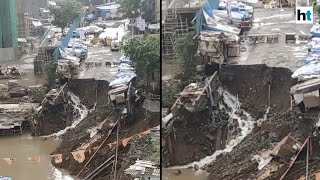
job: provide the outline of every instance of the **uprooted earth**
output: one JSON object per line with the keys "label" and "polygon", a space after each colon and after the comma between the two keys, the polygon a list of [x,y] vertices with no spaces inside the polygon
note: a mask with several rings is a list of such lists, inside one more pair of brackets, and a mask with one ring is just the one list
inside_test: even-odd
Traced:
{"label": "uprooted earth", "polygon": [[105,179],[124,179],[131,179],[131,176],[123,172],[140,159],[160,164],[160,147],[157,143],[160,139],[159,127],[160,119],[160,105],[159,101],[146,99],[140,108],[136,108],[134,115],[134,121],[128,122],[121,120],[123,109],[120,105],[112,103],[108,98],[109,82],[104,80],[86,79],[69,79],[68,83],[58,89],[54,89],[48,92],[38,108],[29,113],[29,118],[32,122],[31,127],[35,135],[46,137],[54,137],[62,139],[61,143],[52,153],[52,163],[55,167],[66,169],[72,175],[82,178]]}
{"label": "uprooted earth", "polygon": [[318,108],[305,108],[300,104],[296,106],[292,104],[291,87],[297,84],[297,80],[291,78],[292,71],[286,68],[274,67],[268,67],[264,65],[221,65],[219,69],[208,77],[208,83],[192,83],[181,92],[177,100],[163,119],[162,130],[162,166],[174,170],[174,175],[179,176],[181,169],[206,170],[209,174],[208,179],[262,179],[298,179],[305,176],[307,165],[309,170],[309,177],[315,177],[320,170],[319,163],[319,112]]}

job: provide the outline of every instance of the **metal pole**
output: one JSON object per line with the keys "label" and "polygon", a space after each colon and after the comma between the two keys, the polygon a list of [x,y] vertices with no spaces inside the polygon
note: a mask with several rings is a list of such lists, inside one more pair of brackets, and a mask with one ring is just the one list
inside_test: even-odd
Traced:
{"label": "metal pole", "polygon": [[118,148],[119,138],[118,140],[119,136],[118,138],[119,135],[120,121],[118,121],[117,128],[117,132],[116,137],[117,139],[116,143],[117,141],[116,146],[116,151],[115,155],[116,153],[115,157],[114,170],[114,180],[116,180],[117,166],[117,162],[118,152]]}
{"label": "metal pole", "polygon": [[307,149],[306,162],[306,180],[309,180],[308,174],[308,170],[309,162],[308,164],[309,158],[309,143],[310,139],[308,137],[307,145]]}
{"label": "metal pole", "polygon": [[271,84],[269,84],[268,98],[268,107],[270,107],[271,101]]}
{"label": "metal pole", "polygon": [[291,95],[290,100],[290,111],[292,111],[293,107],[293,99]]}

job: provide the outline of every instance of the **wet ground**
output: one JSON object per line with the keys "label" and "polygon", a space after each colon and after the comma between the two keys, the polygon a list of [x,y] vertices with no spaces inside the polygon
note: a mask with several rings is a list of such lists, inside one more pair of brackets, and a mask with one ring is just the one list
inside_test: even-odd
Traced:
{"label": "wet ground", "polygon": [[303,65],[303,59],[306,57],[307,47],[303,42],[289,43],[285,43],[285,33],[296,33],[296,35],[308,35],[311,25],[300,25],[295,24],[294,13],[293,8],[286,8],[282,9],[276,8],[274,9],[255,9],[254,14],[254,24],[252,30],[247,34],[261,34],[280,33],[279,42],[271,44],[267,43],[262,43],[250,46],[251,45],[245,45],[247,49],[240,53],[241,57],[239,63],[240,64],[265,64],[272,67],[285,67],[290,69],[294,71],[295,70]]}
{"label": "wet ground", "polygon": [[181,172],[181,174],[177,175],[175,174],[176,170],[168,169],[163,169],[162,172],[163,178],[161,179],[166,180],[207,180],[207,173],[203,171],[197,171],[195,174],[194,170],[190,169],[184,169],[180,170]]}
{"label": "wet ground", "polygon": [[117,72],[118,68],[117,66],[106,66],[106,62],[118,62],[120,57],[122,56],[121,52],[112,52],[109,47],[89,47],[88,52],[88,56],[86,60],[85,59],[85,63],[101,63],[101,66],[96,66],[90,65],[89,67],[84,64],[81,67],[81,71],[78,78],[82,79],[93,78],[97,80],[103,80],[112,81]]}
{"label": "wet ground", "polygon": [[[36,55],[27,55],[16,61],[7,61],[1,62],[1,65],[14,66],[18,68],[19,70],[20,73],[21,71],[24,75],[20,78],[22,79],[17,79],[20,86],[31,86],[41,84],[43,84],[44,80],[44,78],[39,76],[35,76],[34,73],[34,68],[33,61]],[[2,84],[8,83],[8,79],[2,79],[0,82]]]}
{"label": "wet ground", "polygon": [[[0,176],[11,176],[15,180],[71,180],[75,178],[70,176],[69,176],[65,170],[58,169],[51,165],[51,158],[49,154],[52,152],[59,143],[59,140],[49,138],[45,141],[40,137],[32,137],[29,133],[24,133],[26,134],[7,137],[0,137],[0,142],[1,146],[0,151]],[[10,165],[5,162],[2,158],[16,158],[16,161]],[[33,162],[27,159],[33,156],[40,156],[40,162]]]}

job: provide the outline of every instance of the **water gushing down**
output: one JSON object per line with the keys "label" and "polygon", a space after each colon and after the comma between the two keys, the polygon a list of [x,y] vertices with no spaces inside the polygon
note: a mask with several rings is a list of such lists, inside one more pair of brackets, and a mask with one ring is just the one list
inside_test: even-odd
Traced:
{"label": "water gushing down", "polygon": [[[228,153],[232,151],[234,147],[238,145],[247,135],[251,133],[254,127],[254,123],[253,119],[250,114],[249,114],[243,110],[243,114],[240,118],[235,112],[240,108],[240,103],[238,100],[238,98],[226,91],[219,87],[218,91],[223,94],[222,95],[224,104],[220,102],[219,105],[219,109],[221,109],[225,108],[230,117],[228,122],[230,122],[234,119],[236,119],[239,125],[240,130],[241,130],[239,134],[237,134],[235,138],[230,140],[226,145],[225,149],[216,151],[211,155],[204,158],[199,161],[195,162],[182,166],[172,167],[172,169],[182,169],[197,165],[201,168],[215,160],[217,156],[224,153]],[[227,107],[224,106],[226,105]]]}
{"label": "water gushing down", "polygon": [[60,131],[44,137],[59,137],[65,133],[67,132],[67,130],[74,128],[88,115],[88,110],[82,103],[81,105],[81,101],[79,97],[70,92],[68,92],[68,95],[70,96],[70,100],[69,98],[68,103],[72,105],[75,113],[77,114],[74,121],[73,121],[72,125],[65,128],[66,129],[60,130]]}
{"label": "water gushing down", "polygon": [[[54,169],[53,176],[54,180],[73,180],[75,179],[68,175],[66,176],[65,177],[62,173],[62,172],[57,169],[58,168],[53,167]],[[49,176],[48,179],[50,178]]]}

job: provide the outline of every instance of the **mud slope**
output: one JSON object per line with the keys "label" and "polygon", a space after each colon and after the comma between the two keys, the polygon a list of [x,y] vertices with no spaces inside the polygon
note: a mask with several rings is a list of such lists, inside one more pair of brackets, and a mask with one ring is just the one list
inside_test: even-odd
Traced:
{"label": "mud slope", "polygon": [[[260,153],[270,150],[275,147],[277,143],[283,139],[289,133],[299,141],[304,142],[306,137],[312,133],[314,124],[317,120],[317,114],[306,116],[292,112],[290,112],[285,114],[279,115],[269,119],[263,123],[261,127],[256,127],[250,135],[246,138],[237,146],[233,150],[233,151],[222,156],[218,157],[216,161],[211,163],[207,168],[210,174],[209,179],[225,180],[244,179],[257,179],[258,169],[258,164],[256,161],[252,161],[254,155],[260,155]],[[282,174],[278,177],[274,177],[274,179],[279,179]]]}
{"label": "mud slope", "polygon": [[69,86],[70,91],[79,96],[81,100],[81,103],[85,105],[88,109],[91,109],[97,101],[97,106],[105,106],[108,102],[108,97],[109,83],[110,82],[106,81],[91,79],[70,79],[68,83],[68,88]]}
{"label": "mud slope", "polygon": [[65,128],[70,125],[71,125],[73,116],[72,110],[72,106],[68,106],[68,107],[70,110],[70,112],[68,113],[64,113],[64,104],[57,104],[59,105],[52,106],[49,108],[43,110],[42,114],[38,118],[41,122],[41,128],[36,129],[39,131],[37,133],[40,135],[49,135],[53,133],[55,133]]}
{"label": "mud slope", "polygon": [[[239,125],[235,124],[234,118],[232,123],[228,122],[231,113],[230,109],[236,104],[230,104],[226,105],[226,99],[219,97],[221,94],[215,92],[214,96],[219,105],[213,109],[214,113],[213,119],[211,120],[207,109],[202,112],[192,113],[185,110],[181,110],[176,117],[173,118],[172,126],[168,126],[163,132],[162,139],[163,145],[163,164],[165,167],[169,166],[184,165],[201,159],[212,154],[217,150],[223,149],[233,133],[237,134],[239,130]],[[286,113],[289,108],[291,99],[289,94],[290,88],[296,81],[291,79],[292,72],[288,69],[282,68],[274,68],[263,65],[221,65],[219,72],[219,83],[222,87],[233,95],[238,97],[242,109],[251,115],[254,121],[264,118],[268,104],[269,82],[271,85],[270,91],[271,99],[271,104],[270,113]]]}
{"label": "mud slope", "polygon": [[240,106],[254,117],[261,118],[264,114],[268,104],[269,82],[271,85],[271,91],[270,95],[271,99],[271,112],[278,113],[287,112],[290,105],[290,87],[296,83],[296,80],[292,80],[291,77],[292,73],[291,70],[284,68],[272,67],[268,67],[265,65],[222,65],[219,74],[219,78],[222,83],[223,87],[229,91],[232,94],[239,97],[239,101],[244,105]]}
{"label": "mud slope", "polygon": [[[166,166],[183,165],[202,158],[213,153],[215,151],[214,144],[210,142],[215,138],[212,136],[207,136],[205,135],[215,134],[215,127],[210,126],[210,122],[209,115],[208,111],[204,111],[196,113],[191,113],[185,109],[179,116],[175,117],[171,128],[166,130],[162,132],[162,138],[164,138],[163,142],[167,143],[163,149],[163,165]],[[170,135],[171,136],[169,141],[168,139]]]}
{"label": "mud slope", "polygon": [[[91,147],[98,147],[106,137],[107,133],[110,128],[109,124],[116,121],[118,118],[118,114],[114,113],[110,110],[109,112],[105,112],[100,114],[96,113],[95,115],[91,114],[85,119],[75,128],[71,130],[66,133],[61,144],[52,154],[63,154],[63,163],[59,164],[54,164],[55,166],[66,169],[72,174],[75,175],[79,173],[82,168],[87,162],[91,156],[93,152],[90,153],[87,149],[85,153],[86,159],[83,163],[79,163],[74,160],[70,152],[76,150],[82,144],[91,141],[89,134],[85,129],[89,127],[94,127],[93,123],[96,122],[96,124],[100,123],[94,119],[108,118],[108,120],[99,133],[102,136]],[[147,130],[158,125],[160,121],[160,113],[150,113],[145,111],[141,111],[140,116],[137,117],[136,121],[129,125],[121,124],[121,130],[119,134],[120,139],[126,138],[137,134]],[[114,130],[97,154],[89,164],[87,168],[83,172],[80,177],[84,178],[105,161],[111,156],[115,154],[115,147],[110,148],[106,144],[116,142],[116,130]],[[119,150],[118,165],[119,172],[122,171],[130,166],[133,160],[127,159],[128,152],[129,154],[130,145],[123,147],[120,142]],[[110,174],[101,173],[102,177],[110,175]],[[121,177],[121,179],[126,179],[129,177]],[[117,175],[123,175],[123,171]],[[108,168],[107,171],[111,170],[111,168]]]}

